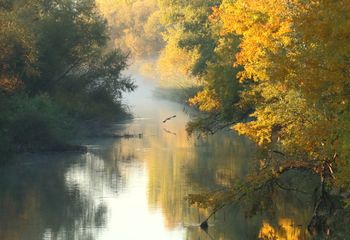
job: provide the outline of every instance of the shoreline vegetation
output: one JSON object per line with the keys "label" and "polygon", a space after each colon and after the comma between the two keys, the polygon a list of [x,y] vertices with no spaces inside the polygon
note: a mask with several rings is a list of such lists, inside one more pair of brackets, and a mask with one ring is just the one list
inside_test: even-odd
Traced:
{"label": "shoreline vegetation", "polygon": [[108,47],[109,35],[107,22],[101,15],[95,5],[94,1],[85,1],[5,0],[0,2],[0,128],[0,162],[7,162],[12,154],[20,152],[61,151],[86,151],[85,147],[71,144],[71,139],[81,132],[82,124],[86,127],[93,124],[104,124],[130,118],[131,115],[122,103],[122,93],[134,90],[136,86],[130,78],[121,74],[128,66],[128,55],[120,50]]}

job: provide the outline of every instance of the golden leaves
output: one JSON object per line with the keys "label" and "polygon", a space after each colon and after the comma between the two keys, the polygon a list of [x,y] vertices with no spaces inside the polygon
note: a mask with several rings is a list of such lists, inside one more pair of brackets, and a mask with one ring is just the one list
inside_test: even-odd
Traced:
{"label": "golden leaves", "polygon": [[208,112],[213,111],[218,109],[220,105],[220,103],[215,97],[213,93],[207,89],[205,89],[200,92],[198,92],[196,96],[192,98],[188,101],[191,106],[195,105],[199,107],[199,110],[206,112]]}
{"label": "golden leaves", "polygon": [[271,67],[270,54],[277,54],[283,48],[287,47],[292,42],[289,35],[291,32],[291,18],[286,1],[282,0],[269,1],[265,0],[259,0],[251,1],[239,0],[233,4],[225,0],[221,7],[221,18],[223,22],[223,34],[234,33],[243,37],[240,45],[241,51],[236,55],[237,59],[235,65],[240,65],[244,66],[244,70],[239,76],[242,81],[246,79],[252,79],[256,81],[269,80],[270,76],[267,70]]}
{"label": "golden leaves", "polygon": [[259,144],[264,145],[274,142],[283,147],[284,151],[295,152],[306,152],[311,159],[322,159],[331,156],[339,147],[339,141],[335,141],[339,135],[344,134],[340,131],[344,125],[339,115],[347,111],[348,105],[344,100],[348,94],[348,84],[350,76],[348,67],[350,56],[350,49],[349,45],[350,35],[350,1],[303,1],[295,0],[291,1],[281,0],[238,0],[233,2],[225,0],[218,11],[223,23],[223,35],[234,33],[241,36],[240,50],[236,57],[235,65],[245,68],[238,75],[241,81],[252,80],[257,82],[241,94],[242,102],[246,102],[245,97],[254,98],[255,112],[250,116],[254,119],[250,122],[238,124],[232,127],[240,133],[248,136]]}

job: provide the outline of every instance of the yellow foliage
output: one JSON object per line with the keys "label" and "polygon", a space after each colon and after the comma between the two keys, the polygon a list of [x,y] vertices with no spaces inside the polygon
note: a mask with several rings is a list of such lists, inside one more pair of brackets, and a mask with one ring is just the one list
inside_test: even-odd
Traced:
{"label": "yellow foliage", "polygon": [[213,94],[207,89],[205,89],[195,94],[197,95],[190,99],[189,100],[189,104],[193,106],[194,105],[198,106],[200,111],[208,112],[216,110],[219,108],[220,104],[218,100],[213,98]]}
{"label": "yellow foliage", "polygon": [[97,5],[102,14],[106,17],[110,26],[110,29],[112,41],[115,47],[120,48],[127,52],[131,52],[133,58],[138,58],[147,56],[151,56],[158,53],[163,44],[162,35],[161,37],[162,27],[159,22],[160,20],[158,3],[157,0],[134,0],[130,1],[122,0],[96,0]]}
{"label": "yellow foliage", "polygon": [[291,13],[286,0],[255,0],[251,1],[239,0],[233,4],[229,1],[224,1],[220,8],[221,17],[223,24],[223,34],[234,33],[238,35],[242,35],[243,39],[240,46],[241,50],[237,55],[237,60],[235,64],[244,66],[244,71],[239,75],[242,80],[249,78],[256,80],[256,81],[269,80],[270,76],[268,72],[268,68],[272,64],[269,57],[270,53],[277,53],[291,44],[291,39],[289,34],[292,32],[291,25]]}
{"label": "yellow foliage", "polygon": [[293,153],[307,153],[311,159],[323,160],[329,159],[340,150],[341,143],[335,140],[343,134],[342,130],[345,126],[341,116],[348,108],[348,84],[350,76],[347,68],[350,55],[350,47],[348,43],[350,39],[350,0],[341,1],[261,0],[238,0],[234,2],[228,0],[223,2],[218,12],[223,24],[222,34],[236,34],[241,36],[240,52],[236,56],[235,65],[243,66],[244,70],[239,73],[240,81],[253,80],[257,82],[241,96],[253,96],[255,111],[252,115],[253,121],[246,123],[241,123],[233,126],[239,133],[247,135],[261,145],[277,142],[285,151]]}
{"label": "yellow foliage", "polygon": [[268,240],[297,240],[301,238],[301,229],[296,226],[294,226],[293,222],[291,219],[283,218],[279,220],[279,224],[278,228],[275,228],[268,223],[264,221],[261,229],[259,233],[259,239]]}

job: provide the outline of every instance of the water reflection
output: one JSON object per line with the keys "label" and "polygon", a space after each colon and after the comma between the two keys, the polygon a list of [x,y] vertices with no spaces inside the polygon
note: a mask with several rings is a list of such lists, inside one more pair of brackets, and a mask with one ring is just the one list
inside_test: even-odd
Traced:
{"label": "water reflection", "polygon": [[[17,164],[0,169],[0,239],[7,240],[26,239],[30,240],[49,239],[179,239],[306,239],[305,227],[310,215],[310,211],[300,211],[300,207],[305,205],[307,197],[287,194],[279,189],[272,192],[262,201],[271,207],[248,218],[249,214],[238,206],[229,207],[218,213],[212,221],[208,232],[201,231],[198,226],[208,213],[189,206],[184,199],[188,194],[211,190],[229,186],[235,178],[244,177],[249,171],[249,161],[254,155],[254,148],[250,142],[229,132],[223,132],[207,138],[188,138],[184,128],[188,118],[182,111],[183,106],[158,99],[153,98],[151,92],[153,87],[151,83],[139,87],[139,91],[128,97],[137,115],[133,121],[113,126],[113,132],[134,134],[143,133],[143,138],[117,139],[89,139],[81,140],[90,147],[87,154],[28,155],[19,157]],[[164,119],[175,114],[177,116],[163,124]]]}
{"label": "water reflection", "polygon": [[35,157],[30,161],[24,160],[18,165],[4,168],[0,170],[0,197],[0,239],[12,239],[10,240],[23,239],[33,240],[42,239],[78,239],[82,237],[85,239],[93,239],[98,230],[103,224],[107,207],[101,203],[96,203],[90,198],[84,194],[78,186],[66,184],[65,175],[73,162],[78,162],[86,156],[67,156],[56,157],[46,156]]}
{"label": "water reflection", "polygon": [[259,238],[264,239],[287,239],[285,240],[301,239],[301,229],[296,226],[294,226],[294,222],[290,219],[282,219],[284,218],[280,219],[279,220],[277,229],[270,225],[268,222],[264,221],[261,229],[259,233]]}

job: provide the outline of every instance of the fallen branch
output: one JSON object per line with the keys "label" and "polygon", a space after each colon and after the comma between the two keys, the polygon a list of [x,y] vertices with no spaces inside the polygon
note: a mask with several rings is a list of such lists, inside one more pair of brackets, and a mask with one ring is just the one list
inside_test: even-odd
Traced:
{"label": "fallen branch", "polygon": [[140,134],[121,134],[123,135],[116,134],[112,134],[111,137],[116,138],[143,138],[143,133],[138,133]]}
{"label": "fallen branch", "polygon": [[226,206],[226,204],[222,204],[222,205],[213,210],[212,212],[200,225],[200,227],[201,229],[206,231],[207,230],[209,226],[208,224],[208,220],[217,212]]}
{"label": "fallen branch", "polygon": [[124,138],[128,139],[129,138],[143,138],[143,133],[133,134],[126,133],[124,134],[101,134],[93,135],[93,137],[111,138]]}

